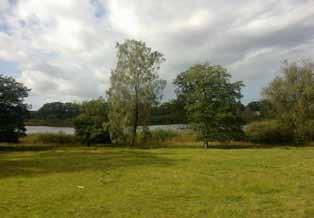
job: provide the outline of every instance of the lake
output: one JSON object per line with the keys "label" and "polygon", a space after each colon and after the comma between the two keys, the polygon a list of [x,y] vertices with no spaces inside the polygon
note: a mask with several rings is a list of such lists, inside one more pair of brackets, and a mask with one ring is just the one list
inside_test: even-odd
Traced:
{"label": "lake", "polygon": [[[27,134],[40,133],[59,133],[61,132],[67,134],[73,135],[75,131],[74,132],[74,128],[70,127],[58,127],[40,126],[26,126],[26,132]],[[187,129],[187,125],[183,124],[172,124],[168,125],[153,125],[149,127],[151,131],[152,130],[155,130],[160,129],[165,130],[182,131]]]}
{"label": "lake", "polygon": [[26,132],[27,134],[40,133],[59,133],[61,132],[67,134],[73,135],[74,133],[74,128],[68,127],[58,127],[40,126],[26,126]]}

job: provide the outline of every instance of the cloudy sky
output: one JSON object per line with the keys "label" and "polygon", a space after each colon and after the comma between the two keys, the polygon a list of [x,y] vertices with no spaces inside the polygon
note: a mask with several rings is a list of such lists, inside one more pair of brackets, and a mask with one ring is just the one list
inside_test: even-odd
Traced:
{"label": "cloudy sky", "polygon": [[13,76],[33,90],[27,100],[36,109],[43,103],[49,101],[78,101],[103,96],[109,85],[108,80],[115,61],[115,43],[130,38],[145,41],[148,46],[163,53],[167,60],[162,66],[161,77],[169,81],[164,94],[165,98],[170,99],[174,97],[172,81],[178,73],[186,69],[190,64],[205,62],[222,65],[227,68],[235,80],[243,80],[247,86],[243,90],[244,97],[243,102],[259,99],[261,89],[277,75],[282,60],[287,59],[293,61],[314,56],[314,0],[179,0],[32,0],[0,0],[0,73]]}

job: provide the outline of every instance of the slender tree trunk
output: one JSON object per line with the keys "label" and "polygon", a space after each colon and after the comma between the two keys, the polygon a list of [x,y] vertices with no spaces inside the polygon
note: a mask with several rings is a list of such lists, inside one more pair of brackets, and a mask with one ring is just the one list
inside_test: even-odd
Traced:
{"label": "slender tree trunk", "polygon": [[208,147],[208,141],[204,141],[204,149],[207,149]]}
{"label": "slender tree trunk", "polygon": [[137,88],[136,90],[135,104],[134,113],[134,120],[132,130],[131,143],[131,147],[134,147],[136,144],[136,137],[137,133],[138,119],[139,112],[138,103],[138,99]]}

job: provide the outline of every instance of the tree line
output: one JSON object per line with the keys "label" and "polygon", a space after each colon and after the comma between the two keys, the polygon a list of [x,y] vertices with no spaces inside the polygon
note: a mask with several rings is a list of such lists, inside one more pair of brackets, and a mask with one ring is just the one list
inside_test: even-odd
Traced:
{"label": "tree line", "polygon": [[[60,126],[64,126],[73,127],[75,118],[81,113],[80,110],[82,103],[78,102],[49,102],[51,103],[46,103],[37,110],[30,110],[28,115],[26,118],[26,124],[29,125]],[[188,124],[186,113],[184,107],[184,103],[177,99],[173,99],[166,102],[162,102],[156,105],[153,105],[150,120],[150,125],[158,125],[181,124]],[[266,118],[266,109],[267,103],[264,99],[260,101],[254,101],[250,102],[246,105],[241,103],[237,105],[240,116],[243,120],[245,124]],[[102,101],[104,99],[100,96],[98,100]]]}
{"label": "tree line", "polygon": [[[77,102],[52,102],[43,104],[38,110],[31,110],[25,122],[30,125],[41,125],[56,126],[64,124],[64,126],[72,127],[74,119],[80,114],[80,108],[83,103]],[[167,102],[163,102],[157,105],[152,106],[152,110],[150,120],[150,124],[153,125],[179,124],[186,124],[187,122],[184,107],[180,102],[175,99]],[[98,100],[104,100],[100,96]]]}
{"label": "tree line", "polygon": [[[173,82],[176,87],[177,99],[169,102],[161,103],[163,90],[167,83],[159,77],[160,66],[166,60],[163,54],[148,47],[144,42],[133,40],[127,40],[122,43],[117,43],[116,65],[111,72],[110,81],[110,87],[106,93],[106,100],[101,99],[84,102],[80,104],[59,102],[46,104],[30,116],[48,119],[73,119],[77,135],[84,143],[89,144],[96,142],[136,145],[139,128],[144,137],[150,137],[149,125],[161,122],[169,123],[186,122],[196,133],[207,149],[209,141],[226,141],[241,140],[248,138],[262,143],[268,137],[280,137],[287,138],[295,144],[303,144],[312,139],[314,123],[314,66],[312,62],[290,63],[286,61],[282,64],[281,73],[262,91],[262,100],[249,103],[246,107],[241,104],[243,81],[232,82],[230,73],[222,66],[205,63],[192,65],[186,71],[179,73]],[[10,77],[0,76],[0,116],[1,120],[0,129],[1,141],[7,141],[11,138],[15,140],[25,133],[24,122],[28,112],[28,106],[22,102],[30,90]],[[247,126],[244,125],[252,121],[258,121]]]}

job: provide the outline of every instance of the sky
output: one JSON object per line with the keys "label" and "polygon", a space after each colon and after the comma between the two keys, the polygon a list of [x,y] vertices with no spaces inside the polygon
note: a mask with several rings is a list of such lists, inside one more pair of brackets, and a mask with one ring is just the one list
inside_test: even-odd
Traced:
{"label": "sky", "polygon": [[279,73],[282,61],[286,59],[292,62],[314,57],[314,0],[179,0],[23,0],[0,0],[0,74],[12,76],[32,90],[26,100],[36,110],[44,103],[54,101],[80,101],[103,96],[109,87],[110,72],[115,66],[116,42],[122,42],[127,39],[145,40],[147,46],[164,54],[166,61],[161,66],[160,77],[168,81],[163,98],[167,100],[175,98],[173,81],[177,74],[187,69],[193,64],[208,62],[224,66],[232,76],[233,81],[242,80],[246,86],[243,90],[243,103],[260,99],[261,90]]}

